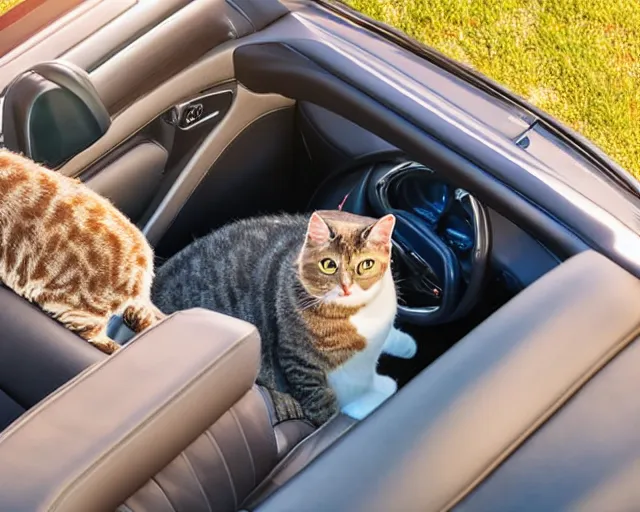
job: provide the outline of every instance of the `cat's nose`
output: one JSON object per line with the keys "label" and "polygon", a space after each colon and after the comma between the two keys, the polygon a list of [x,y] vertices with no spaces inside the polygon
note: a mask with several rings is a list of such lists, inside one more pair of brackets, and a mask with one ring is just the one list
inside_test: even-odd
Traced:
{"label": "cat's nose", "polygon": [[347,296],[351,295],[351,291],[349,285],[342,283],[341,284],[342,294],[343,296]]}

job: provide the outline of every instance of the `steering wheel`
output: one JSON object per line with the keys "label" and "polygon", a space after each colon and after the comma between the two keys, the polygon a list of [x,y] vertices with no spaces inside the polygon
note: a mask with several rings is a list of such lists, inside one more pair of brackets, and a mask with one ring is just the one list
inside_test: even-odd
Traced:
{"label": "steering wheel", "polygon": [[491,248],[491,230],[489,216],[484,205],[464,190],[451,186],[435,170],[414,162],[393,160],[358,165],[345,172],[334,174],[320,186],[310,205],[310,209],[342,209],[353,213],[375,217],[393,213],[397,219],[393,237],[392,262],[399,295],[398,317],[405,322],[420,325],[432,325],[450,322],[467,314],[481,297],[486,278]]}

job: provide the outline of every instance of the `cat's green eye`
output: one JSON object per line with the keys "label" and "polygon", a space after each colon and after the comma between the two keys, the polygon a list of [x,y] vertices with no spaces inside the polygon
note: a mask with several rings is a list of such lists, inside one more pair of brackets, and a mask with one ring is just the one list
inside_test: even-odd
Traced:
{"label": "cat's green eye", "polygon": [[320,270],[327,275],[331,275],[336,273],[338,267],[335,261],[330,258],[323,258],[319,263]]}
{"label": "cat's green eye", "polygon": [[361,275],[370,270],[375,266],[375,261],[372,259],[366,259],[359,263],[357,268],[357,272]]}

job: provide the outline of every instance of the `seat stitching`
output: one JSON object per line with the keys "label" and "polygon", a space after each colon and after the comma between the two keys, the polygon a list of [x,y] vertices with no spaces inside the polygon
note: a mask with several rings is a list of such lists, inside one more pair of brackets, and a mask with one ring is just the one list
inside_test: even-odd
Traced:
{"label": "seat stitching", "polygon": [[[165,401],[164,404],[171,404],[193,389],[194,385],[199,383],[199,379],[217,371],[222,364],[227,360],[237,355],[238,352],[245,350],[249,340],[253,337],[254,331],[248,333],[233,345],[229,347],[212,362],[193,377],[191,378],[189,382]],[[95,461],[87,471],[71,482],[66,487],[57,498],[51,509],[56,511],[67,498],[69,491],[77,482],[87,478],[90,473],[106,459],[113,455],[113,453],[121,450],[134,438],[138,435],[141,430],[154,422],[160,414],[157,410],[139,425],[121,442]],[[118,354],[124,352],[129,347],[126,347],[111,357],[112,358],[118,357]],[[48,399],[41,408],[50,405]],[[163,322],[169,322],[173,316]],[[189,312],[181,312],[185,316]],[[16,429],[9,432],[14,433]],[[154,329],[155,325],[149,329]],[[27,412],[25,416],[30,416]],[[143,332],[140,336],[144,336]]]}
{"label": "seat stitching", "polygon": [[257,475],[253,455],[243,428],[241,423],[238,418],[233,408],[230,411],[231,415],[238,426],[240,432],[248,453],[251,464],[253,475],[253,479],[252,488],[256,486]]}
{"label": "seat stitching", "polygon": [[210,502],[205,492],[201,482],[196,472],[194,467],[189,458],[185,449],[181,454],[184,458],[187,465],[203,496],[205,502],[209,511],[209,512],[213,512]]}
{"label": "seat stitching", "polygon": [[152,477],[150,481],[151,482],[155,484],[161,492],[161,493],[165,498],[167,502],[171,508],[174,512],[177,512],[177,509],[172,502],[167,493],[164,489],[156,479],[156,477]]}
{"label": "seat stitching", "polygon": [[225,458],[215,438],[208,428],[205,432],[205,434],[212,444],[214,448],[219,455],[221,459],[222,463],[229,478],[230,486],[233,495],[234,503],[234,509],[238,509],[238,501],[237,492],[233,478],[228,466]]}

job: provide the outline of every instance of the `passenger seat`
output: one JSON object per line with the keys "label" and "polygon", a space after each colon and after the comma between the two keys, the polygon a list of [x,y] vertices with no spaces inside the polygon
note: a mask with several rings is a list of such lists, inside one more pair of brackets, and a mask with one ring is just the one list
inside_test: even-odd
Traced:
{"label": "passenger seat", "polygon": [[[339,415],[315,433],[311,425],[303,421],[288,421],[277,424],[268,393],[254,385],[177,457],[120,506],[120,512],[234,511],[260,502],[306,465],[355,423],[349,418]],[[56,407],[55,400],[93,367],[101,371],[108,357],[6,288],[0,288],[0,327],[2,334],[0,341],[0,473],[8,470],[7,460],[23,459],[43,471],[57,461],[52,459],[52,454],[36,450],[27,442],[16,452],[15,444],[21,430],[37,419],[41,409]],[[94,419],[84,417],[82,411],[75,414],[70,422],[76,428],[70,442],[81,446],[92,442],[92,428],[83,429],[82,425]],[[21,477],[20,490],[26,495],[47,480],[34,474]],[[213,333],[212,342],[227,332],[226,321],[231,327],[239,321],[210,312],[202,313],[226,319]],[[158,449],[171,449],[172,432],[153,440]],[[137,375],[123,374],[121,378],[131,382],[127,390],[147,385]],[[6,504],[5,496],[16,492],[9,482],[0,482],[0,504]],[[118,431],[121,418],[114,414],[107,419],[114,433]],[[139,471],[133,453],[130,466],[120,471]],[[222,396],[231,390],[220,386],[210,392]],[[69,489],[47,489],[45,494],[67,493]],[[175,340],[171,350],[185,346],[184,340]],[[161,333],[165,330],[166,319],[156,330]],[[51,447],[53,452],[59,449],[66,453],[68,447]],[[111,390],[107,387],[99,392],[109,394]],[[155,335],[147,331],[139,337]],[[209,333],[201,333],[207,343]],[[247,361],[245,365],[258,365],[252,361]],[[100,402],[102,396],[95,396],[96,403]],[[164,374],[153,376],[162,379]]]}

